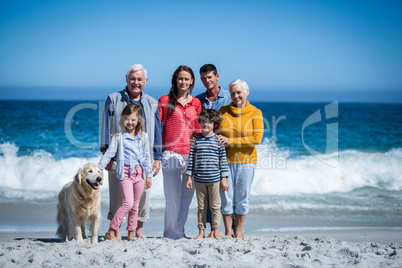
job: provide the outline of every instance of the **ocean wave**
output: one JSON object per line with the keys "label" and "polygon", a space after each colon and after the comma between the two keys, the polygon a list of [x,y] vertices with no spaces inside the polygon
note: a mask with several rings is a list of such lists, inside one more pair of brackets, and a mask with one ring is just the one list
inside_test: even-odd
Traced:
{"label": "ocean wave", "polygon": [[336,204],[332,204],[325,202],[320,203],[315,200],[309,200],[298,202],[290,202],[284,199],[276,202],[260,204],[251,202],[250,205],[250,211],[256,211],[261,213],[282,212],[286,211],[290,212],[305,211],[320,213],[344,213],[348,212],[352,213],[356,212],[373,214],[374,213],[379,213],[383,214],[388,213],[393,213],[398,214],[402,213],[402,210],[400,206],[402,200],[398,200],[398,205],[392,206],[389,204],[379,203],[381,204],[375,204],[374,202],[368,203],[364,202],[358,203],[353,203],[353,200],[346,198],[340,202]]}
{"label": "ocean wave", "polygon": [[[76,158],[56,159],[49,153],[43,150],[38,150],[29,155],[18,156],[18,148],[15,144],[9,143],[0,144],[0,161],[2,164],[0,167],[0,202],[9,202],[30,201],[37,202],[56,201],[58,193],[66,183],[72,181],[75,175],[82,166],[87,163],[97,163],[100,158]],[[101,191],[102,196],[106,201],[108,198],[108,191]],[[107,173],[106,175],[106,186],[107,184]]]}
{"label": "ocean wave", "polygon": [[[313,156],[301,156],[294,158],[290,157],[289,151],[278,149],[274,142],[265,141],[257,147],[259,158],[251,191],[251,196],[315,194],[324,194],[336,192],[345,193],[366,187],[372,187],[389,191],[402,191],[402,148],[395,148],[384,153],[376,152],[365,152],[354,150],[348,150],[326,155],[326,159],[339,161],[338,165],[334,167]],[[0,147],[0,186],[0,201],[9,200],[42,200],[55,198],[63,185],[72,180],[79,169],[86,163],[97,163],[101,157],[85,158],[73,158],[57,159],[49,153],[39,150],[29,155],[18,156],[19,147],[11,143],[2,143]],[[163,196],[162,171],[153,179],[152,196]],[[102,198],[108,199],[108,180],[106,171],[104,184],[101,188]]]}
{"label": "ocean wave", "polygon": [[[269,145],[264,148],[260,148],[259,152],[259,158],[271,159],[265,163],[274,163],[273,165],[265,167],[258,163],[251,192],[252,195],[284,195],[307,194],[322,194],[336,192],[350,192],[356,189],[367,187],[373,187],[393,191],[397,191],[402,190],[402,148],[395,148],[385,153],[377,152],[365,152],[354,150],[347,150],[328,154],[323,157],[317,158],[313,156],[301,156],[294,158],[288,157],[287,152],[283,152],[275,153],[275,150],[270,150]],[[338,163],[335,167],[327,163]]]}
{"label": "ocean wave", "polygon": [[268,233],[283,233],[292,232],[296,233],[307,232],[318,232],[339,231],[352,231],[373,230],[380,230],[378,229],[385,230],[402,230],[402,228],[400,227],[369,227],[365,226],[349,227],[344,226],[340,227],[328,226],[321,226],[319,227],[289,227],[267,228],[263,228],[255,230],[255,232]]}

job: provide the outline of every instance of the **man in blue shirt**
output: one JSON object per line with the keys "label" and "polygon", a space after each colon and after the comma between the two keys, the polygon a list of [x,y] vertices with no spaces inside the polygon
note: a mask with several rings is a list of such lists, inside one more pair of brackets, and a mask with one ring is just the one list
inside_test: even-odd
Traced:
{"label": "man in blue shirt", "polygon": [[200,68],[200,72],[201,80],[203,84],[206,89],[206,91],[196,96],[201,102],[204,109],[213,109],[219,111],[220,107],[225,106],[230,104],[232,100],[231,99],[229,91],[225,90],[218,86],[219,74],[216,68],[213,64],[205,64]]}
{"label": "man in blue shirt", "polygon": [[[201,77],[201,81],[206,89],[206,91],[196,96],[201,102],[203,109],[213,109],[217,111],[223,106],[229,105],[232,102],[229,91],[225,90],[218,86],[219,74],[216,67],[212,64],[206,64],[201,67],[199,72]],[[211,238],[214,234],[212,227],[212,220],[210,208],[208,202],[207,213],[207,222],[211,224],[211,233],[207,236]]]}

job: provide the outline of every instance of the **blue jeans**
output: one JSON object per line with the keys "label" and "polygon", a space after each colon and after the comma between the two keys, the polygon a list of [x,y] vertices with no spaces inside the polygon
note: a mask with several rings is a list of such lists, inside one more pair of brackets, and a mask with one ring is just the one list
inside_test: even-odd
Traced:
{"label": "blue jeans", "polygon": [[227,178],[227,182],[229,186],[229,190],[225,192],[221,190],[221,213],[227,215],[235,213],[240,215],[244,215],[248,214],[249,208],[248,206],[251,187],[253,181],[255,168],[255,163],[228,163],[229,169],[229,177]]}

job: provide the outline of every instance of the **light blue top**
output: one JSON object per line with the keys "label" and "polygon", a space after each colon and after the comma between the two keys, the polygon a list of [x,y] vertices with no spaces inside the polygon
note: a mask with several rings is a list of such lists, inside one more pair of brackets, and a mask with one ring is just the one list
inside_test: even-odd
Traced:
{"label": "light blue top", "polygon": [[213,109],[217,111],[223,106],[229,105],[232,102],[229,91],[225,90],[220,87],[219,86],[220,90],[216,98],[213,102],[210,101],[207,96],[206,91],[196,96],[201,102],[202,105],[204,109]]}
{"label": "light blue top", "polygon": [[130,165],[130,175],[133,171],[135,166],[139,164],[143,169],[147,177],[151,177],[152,168],[151,167],[150,149],[149,144],[149,138],[147,133],[143,132],[141,138],[138,134],[133,140],[127,132],[122,134],[120,133],[113,136],[108,148],[105,153],[100,160],[98,166],[103,170],[113,157],[115,157],[117,166],[116,167],[116,173],[119,180],[124,180],[124,165]]}

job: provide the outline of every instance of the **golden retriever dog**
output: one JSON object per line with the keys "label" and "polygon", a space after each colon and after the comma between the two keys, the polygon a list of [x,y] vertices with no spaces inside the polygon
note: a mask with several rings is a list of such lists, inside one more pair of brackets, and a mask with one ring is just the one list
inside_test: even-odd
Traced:
{"label": "golden retriever dog", "polygon": [[68,183],[63,187],[58,196],[58,210],[57,217],[58,227],[56,235],[64,242],[68,241],[69,239],[73,238],[79,242],[83,242],[86,237],[85,234],[85,226],[88,222],[91,229],[92,235],[91,239],[92,243],[98,242],[98,234],[100,223],[100,193],[99,188],[103,180],[103,172],[97,165],[89,163],[80,168],[73,181]]}

